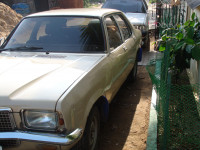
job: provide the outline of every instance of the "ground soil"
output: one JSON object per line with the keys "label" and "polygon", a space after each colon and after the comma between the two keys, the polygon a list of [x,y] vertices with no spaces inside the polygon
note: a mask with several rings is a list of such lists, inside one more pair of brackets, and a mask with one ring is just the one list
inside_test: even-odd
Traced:
{"label": "ground soil", "polygon": [[152,90],[152,84],[148,74],[144,66],[138,66],[138,72],[136,81],[132,83],[126,82],[121,88],[117,94],[114,100],[110,106],[110,114],[108,122],[104,123],[101,128],[100,150],[145,150],[146,148],[147,135],[148,129],[149,115],[151,98]]}
{"label": "ground soil", "polygon": [[22,18],[23,17],[19,14],[18,14],[12,9],[8,6],[3,3],[0,2],[0,38],[2,37],[6,38],[4,37],[7,37],[12,30],[19,22]]}

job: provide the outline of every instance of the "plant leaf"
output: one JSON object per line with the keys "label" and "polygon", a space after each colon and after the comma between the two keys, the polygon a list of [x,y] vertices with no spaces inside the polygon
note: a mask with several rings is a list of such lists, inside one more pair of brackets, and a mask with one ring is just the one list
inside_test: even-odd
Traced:
{"label": "plant leaf", "polygon": [[193,27],[194,27],[195,23],[195,21],[190,21],[190,26]]}
{"label": "plant leaf", "polygon": [[197,22],[199,22],[199,20],[197,16],[195,20]]}
{"label": "plant leaf", "polygon": [[178,42],[178,40],[176,39],[170,39],[170,43],[168,43],[172,46],[176,45]]}
{"label": "plant leaf", "polygon": [[194,36],[194,29],[195,28],[191,27],[187,30],[187,34],[185,34],[189,37],[187,38],[191,38],[191,40]]}
{"label": "plant leaf", "polygon": [[176,34],[176,38],[179,40],[183,39],[183,34],[180,32]]}
{"label": "plant leaf", "polygon": [[178,42],[175,47],[174,50],[176,51],[180,49],[184,44],[186,42],[182,41],[180,42]]}
{"label": "plant leaf", "polygon": [[166,34],[162,36],[162,41],[166,41],[167,38]]}
{"label": "plant leaf", "polygon": [[184,26],[188,26],[189,24],[189,20],[185,22],[184,25]]}
{"label": "plant leaf", "polygon": [[198,41],[197,40],[196,45],[200,45],[200,41]]}
{"label": "plant leaf", "polygon": [[164,51],[166,49],[166,45],[165,44],[161,44],[159,48],[159,51]]}
{"label": "plant leaf", "polygon": [[193,48],[193,45],[187,45],[186,47],[186,51],[189,53],[191,53],[191,49]]}
{"label": "plant leaf", "polygon": [[200,37],[200,29],[198,32],[197,30],[196,37],[197,38],[199,39]]}
{"label": "plant leaf", "polygon": [[186,38],[185,41],[188,45],[194,45],[194,43],[195,43],[193,39],[189,38]]}
{"label": "plant leaf", "polygon": [[194,11],[192,15],[192,20],[194,20],[196,15],[195,15]]}
{"label": "plant leaf", "polygon": [[200,45],[195,46],[192,50],[192,57],[196,60],[200,60]]}
{"label": "plant leaf", "polygon": [[156,41],[151,44],[153,45],[157,43],[157,42]]}

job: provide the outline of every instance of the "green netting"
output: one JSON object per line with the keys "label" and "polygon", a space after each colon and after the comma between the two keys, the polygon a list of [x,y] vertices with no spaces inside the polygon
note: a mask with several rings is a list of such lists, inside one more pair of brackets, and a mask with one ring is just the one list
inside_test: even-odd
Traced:
{"label": "green netting", "polygon": [[162,150],[167,149],[181,150],[192,149],[200,149],[200,103],[199,98],[200,88],[199,84],[190,84],[188,76],[186,71],[183,72],[178,80],[172,76],[169,70],[169,65],[170,61],[168,52],[166,51],[163,57],[159,59],[152,60],[146,67],[157,93],[157,103],[156,108],[158,116],[158,149]]}

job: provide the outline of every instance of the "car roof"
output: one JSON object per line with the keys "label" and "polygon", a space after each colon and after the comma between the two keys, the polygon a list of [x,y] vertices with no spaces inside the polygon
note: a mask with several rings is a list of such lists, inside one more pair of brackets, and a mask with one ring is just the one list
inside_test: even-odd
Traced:
{"label": "car roof", "polygon": [[101,17],[107,14],[118,12],[122,12],[121,11],[113,9],[109,9],[93,8],[74,8],[72,9],[58,9],[54,10],[46,11],[41,12],[32,14],[27,16],[28,17],[45,16],[82,16],[97,17]]}

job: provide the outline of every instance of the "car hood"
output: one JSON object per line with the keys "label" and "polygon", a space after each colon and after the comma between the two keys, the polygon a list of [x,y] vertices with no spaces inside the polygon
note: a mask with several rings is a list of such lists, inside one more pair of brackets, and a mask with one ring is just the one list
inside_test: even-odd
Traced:
{"label": "car hood", "polygon": [[146,23],[147,18],[147,14],[145,13],[127,13],[125,14],[127,18],[128,18],[132,25],[145,25]]}
{"label": "car hood", "polygon": [[4,52],[0,54],[0,107],[8,107],[12,108],[14,112],[18,112],[22,109],[45,109],[50,110],[55,109],[56,103],[62,94],[80,77],[84,74],[96,64],[104,55],[91,55],[53,54],[48,54],[50,55],[36,53],[32,54],[8,52]]}

